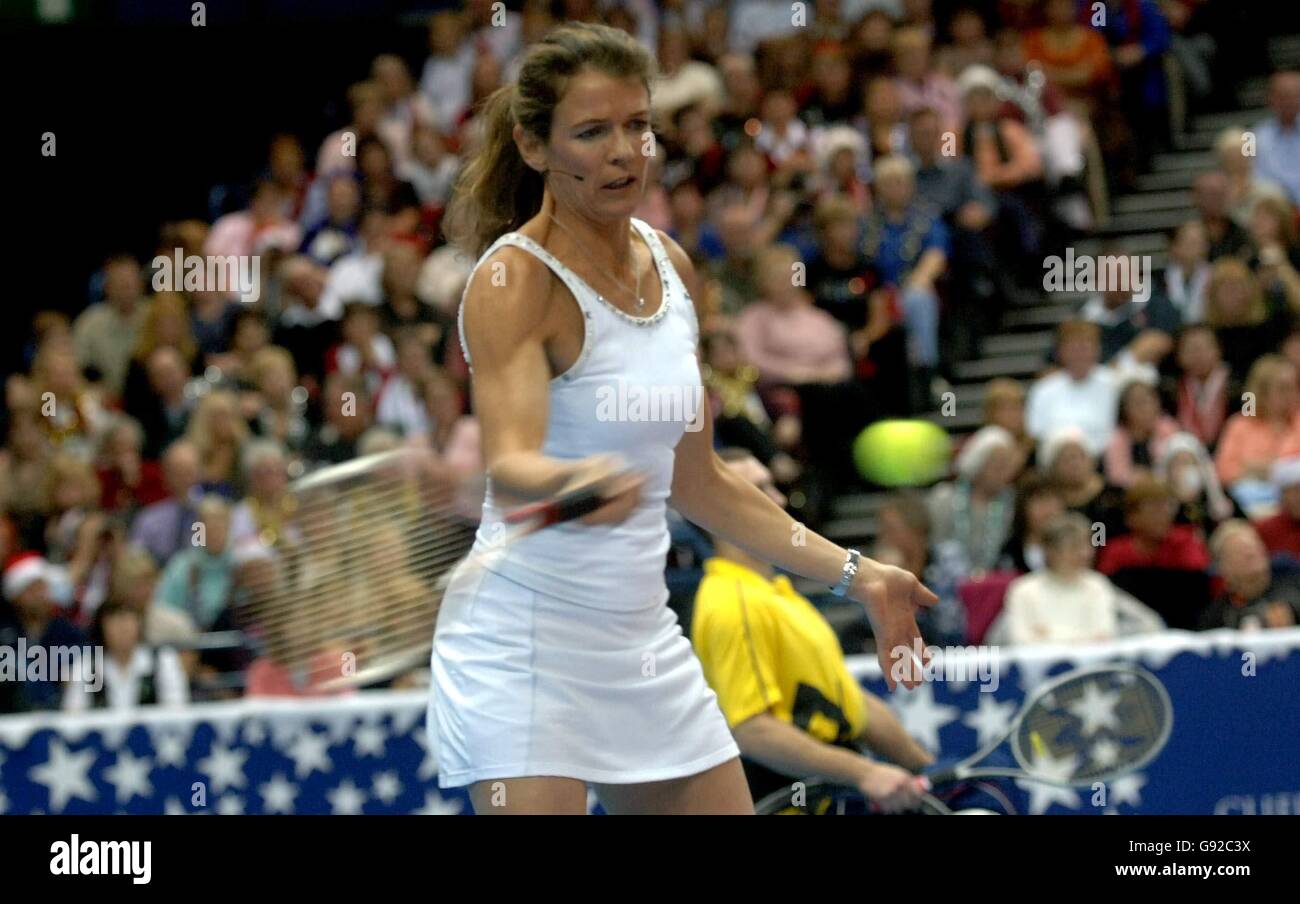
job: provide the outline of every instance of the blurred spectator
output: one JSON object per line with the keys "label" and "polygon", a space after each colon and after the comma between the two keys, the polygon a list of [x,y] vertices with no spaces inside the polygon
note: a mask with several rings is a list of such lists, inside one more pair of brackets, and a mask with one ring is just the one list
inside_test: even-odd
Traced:
{"label": "blurred spectator", "polygon": [[410,160],[414,133],[419,126],[433,124],[434,112],[425,97],[417,91],[410,71],[403,59],[395,54],[384,53],[375,57],[371,65],[371,80],[379,89],[383,111],[376,132],[393,154],[400,170]]}
{"label": "blurred spectator", "polygon": [[658,77],[652,86],[651,94],[655,115],[671,121],[679,110],[689,105],[700,104],[710,113],[721,108],[725,97],[722,78],[714,67],[702,61],[691,59],[689,53],[689,35],[681,20],[666,19],[660,28],[658,44]]}
{"label": "blurred spectator", "polygon": [[301,143],[296,136],[288,133],[279,133],[272,138],[268,151],[268,162],[265,176],[276,185],[280,193],[280,214],[290,220],[298,220],[310,183],[310,176],[307,171],[305,153]]}
{"label": "blurred spectator", "polygon": [[45,492],[52,448],[37,407],[24,398],[20,407],[13,405],[14,393],[12,389],[7,393],[10,403],[10,418],[6,444],[0,459],[0,472],[5,510],[16,522],[20,534],[31,537],[30,544],[38,541],[32,534],[38,534],[47,502]]}
{"label": "blurred spectator", "polygon": [[962,122],[961,105],[957,87],[949,76],[934,69],[931,60],[932,38],[922,28],[904,27],[895,31],[893,40],[894,60],[898,75],[896,81],[903,118],[922,108],[930,108],[937,111],[945,131],[956,131]]}
{"label": "blurred spectator", "polygon": [[928,502],[931,525],[931,541],[932,545],[952,544],[960,553],[968,570],[977,573],[993,569],[1009,537],[1014,513],[1015,492],[1012,484],[1023,462],[1013,435],[999,426],[986,426],[975,433],[963,446],[955,461],[956,480],[940,484],[930,491]]}
{"label": "blurred spectator", "polygon": [[137,393],[138,402],[126,411],[139,421],[145,436],[144,455],[146,459],[157,459],[163,449],[186,433],[195,400],[188,390],[189,373],[181,352],[171,346],[161,346],[149,354],[146,365],[148,395],[141,391]]}
{"label": "blurred spectator", "polygon": [[136,611],[142,620],[144,642],[151,645],[170,645],[182,650],[181,657],[186,664],[186,672],[190,671],[190,660],[198,658],[187,649],[192,646],[197,633],[192,621],[186,614],[171,608],[154,604],[159,569],[148,552],[136,546],[127,546],[120,551],[113,568],[109,599],[112,603],[126,606]]}
{"label": "blurred spectator", "polygon": [[853,71],[845,49],[839,42],[831,40],[817,45],[814,50],[810,68],[811,84],[801,92],[801,119],[813,129],[815,139],[829,127],[839,124],[847,124],[858,110],[859,100],[854,90]]}
{"label": "blurred spectator", "polygon": [[[0,648],[17,649],[20,640],[32,647],[41,646],[50,657],[75,647],[82,653],[83,668],[89,665],[90,654],[86,636],[57,610],[53,599],[51,585],[65,579],[54,566],[36,553],[27,553],[8,561],[3,574],[3,591],[6,605],[0,605]],[[62,698],[62,682],[76,676],[48,675],[43,679],[34,679],[31,675],[27,681],[0,680],[0,714],[58,709]],[[60,656],[60,661],[70,661],[70,657]]]}
{"label": "blurred spectator", "polygon": [[169,445],[162,457],[162,470],[169,494],[167,498],[144,507],[133,521],[130,537],[132,544],[140,546],[150,553],[159,565],[167,563],[178,550],[189,543],[197,513],[195,507],[201,472],[199,453],[193,444],[185,440],[179,440]]}
{"label": "blurred spectator", "polygon": [[1293,314],[1300,309],[1300,252],[1295,219],[1295,212],[1288,202],[1281,198],[1265,196],[1256,202],[1252,211],[1249,227],[1252,251],[1250,265],[1255,269],[1261,289],[1270,296],[1286,302],[1286,310]]}
{"label": "blurred spectator", "polygon": [[1067,509],[1084,515],[1091,526],[1104,526],[1106,538],[1123,532],[1123,491],[1107,483],[1097,469],[1094,456],[1089,452],[1087,436],[1078,427],[1062,427],[1047,436],[1040,446],[1038,464],[1040,471],[1050,477],[1059,488]]}
{"label": "blurred spectator", "polygon": [[144,438],[140,424],[129,416],[114,413],[109,419],[101,435],[96,461],[97,476],[100,489],[99,507],[109,513],[120,513],[129,518],[139,509],[164,498],[167,492],[159,462],[142,458]]}
{"label": "blurred spectator", "polygon": [[397,176],[392,154],[381,140],[372,137],[360,140],[357,149],[357,171],[361,181],[362,204],[365,208],[380,210],[389,215],[389,229],[394,236],[413,239],[421,221],[421,203],[413,185]]}
{"label": "blurred spectator", "polygon": [[1156,0],[1105,0],[1104,16],[1093,19],[1110,47],[1119,83],[1119,104],[1133,137],[1133,154],[1138,173],[1146,171],[1152,152],[1168,145],[1167,87],[1164,66],[1164,56],[1171,46],[1172,36],[1169,24]]}
{"label": "blurred spectator", "polygon": [[702,338],[703,362],[702,373],[706,387],[710,394],[710,409],[714,416],[714,429],[717,442],[724,446],[743,448],[770,469],[779,483],[788,484],[800,474],[800,467],[790,453],[800,440],[801,428],[797,413],[777,411],[770,413],[756,387],[759,375],[757,368],[741,359],[734,330],[724,328],[705,333]]}
{"label": "blurred spectator", "polygon": [[1210,539],[1209,545],[1216,569],[1223,582],[1224,590],[1205,611],[1198,625],[1203,630],[1226,627],[1239,629],[1288,628],[1300,622],[1300,578],[1293,572],[1283,572],[1272,567],[1265,544],[1248,521],[1231,520],[1219,526]]}
{"label": "blurred spectator", "polygon": [[396,365],[379,390],[376,406],[376,422],[405,436],[418,436],[428,433],[431,426],[422,396],[425,380],[434,369],[428,343],[418,331],[408,328],[395,335]]}
{"label": "blurred spectator", "polygon": [[1277,488],[1280,496],[1280,510],[1274,515],[1260,520],[1254,525],[1261,539],[1271,554],[1287,554],[1300,563],[1300,457],[1293,456],[1276,460],[1271,468],[1271,479]]}
{"label": "blurred spectator", "polygon": [[[159,348],[173,349],[179,357],[181,386],[190,377],[200,372],[202,365],[193,332],[187,302],[183,296],[174,292],[162,292],[153,297],[138,337],[126,377],[122,401],[124,410],[141,421],[145,428],[147,441],[153,439],[149,432],[157,416],[158,398],[165,390],[153,384],[153,372],[157,364],[154,355]],[[167,380],[166,393],[171,396],[174,380]]]}
{"label": "blurred spectator", "polygon": [[931,381],[939,364],[938,345],[939,302],[936,283],[946,270],[949,252],[948,231],[936,212],[916,201],[915,169],[905,157],[893,156],[877,161],[875,168],[875,184],[878,206],[868,222],[863,247],[868,256],[873,258],[885,285],[895,287],[901,295],[902,315],[907,328],[909,365],[913,378],[914,410],[928,410],[931,406]]}
{"label": "blurred spectator", "polygon": [[961,555],[951,555],[951,545],[940,547],[931,544],[931,527],[929,511],[924,499],[914,491],[899,491],[887,497],[879,512],[877,541],[871,552],[872,557],[885,564],[891,564],[911,572],[939,597],[938,603],[916,616],[924,640],[928,643],[961,643],[965,629],[965,613],[957,593],[957,585],[967,577]]}
{"label": "blurred spectator", "polygon": [[1190,324],[1199,323],[1204,317],[1207,290],[1211,273],[1211,267],[1208,261],[1208,243],[1203,224],[1198,220],[1191,220],[1179,226],[1171,239],[1168,262],[1163,273],[1163,279],[1157,279],[1157,286],[1162,289],[1179,314],[1183,323]]}
{"label": "blurred spectator", "polygon": [[1179,506],[1172,492],[1157,477],[1147,475],[1134,481],[1125,493],[1125,522],[1131,533],[1117,537],[1109,537],[1098,554],[1097,568],[1119,587],[1162,615],[1169,627],[1192,628],[1210,600],[1209,566],[1210,556],[1197,526],[1174,523]]}
{"label": "blurred spectator", "polygon": [[249,370],[256,392],[254,396],[255,411],[250,419],[252,431],[255,435],[273,440],[292,452],[297,452],[305,442],[311,430],[306,414],[307,393],[299,384],[292,356],[285,350],[276,346],[267,346],[253,356]]}
{"label": "blurred spectator", "polygon": [[295,222],[284,216],[285,200],[278,185],[269,179],[263,179],[255,185],[248,209],[223,216],[214,222],[203,247],[204,255],[222,257],[250,257],[272,248],[287,252],[297,249],[301,241],[301,230]]}
{"label": "blurred spectator", "polygon": [[1192,434],[1208,449],[1214,450],[1230,410],[1240,397],[1238,382],[1223,359],[1215,330],[1206,323],[1192,323],[1181,331],[1177,345],[1177,361],[1179,373],[1170,393],[1173,401],[1172,408],[1181,429]]}
{"label": "blurred spectator", "polygon": [[147,314],[147,303],[143,297],[143,285],[139,263],[130,254],[109,258],[104,267],[104,301],[93,304],[79,315],[73,325],[73,337],[77,361],[82,368],[95,368],[106,390],[115,397],[120,397],[124,388],[127,371],[137,339]]}
{"label": "blurred spectator", "polygon": [[202,363],[206,365],[215,361],[229,348],[234,331],[236,318],[243,308],[242,303],[224,294],[213,291],[197,291],[190,294],[190,306],[191,328]]}
{"label": "blurred spectator", "polygon": [[62,453],[53,456],[47,474],[44,547],[48,558],[55,564],[63,565],[70,560],[75,549],[80,528],[89,515],[96,510],[99,501],[100,489],[92,464],[78,457]]}
{"label": "blurred spectator", "polygon": [[1223,490],[1209,454],[1199,440],[1190,433],[1175,433],[1165,444],[1164,452],[1156,468],[1156,475],[1172,490],[1179,507],[1175,520],[1180,524],[1189,524],[1200,529],[1203,536],[1208,536],[1216,526],[1237,514],[1236,508]]}
{"label": "blurred spectator", "polygon": [[[385,95],[382,87],[375,81],[356,82],[348,89],[347,98],[351,113],[350,123],[326,137],[320,146],[315,167],[316,180],[311,189],[311,197],[303,214],[305,222],[315,222],[320,216],[324,198],[320,193],[331,177],[340,172],[351,173],[356,172],[361,140],[378,136],[385,109]],[[450,92],[452,87],[447,85],[444,92]]]}
{"label": "blurred spectator", "polygon": [[275,441],[263,439],[248,442],[244,447],[241,460],[241,468],[247,492],[244,498],[231,510],[229,547],[239,549],[249,544],[259,544],[265,547],[275,547],[285,540],[285,532],[295,511],[295,500],[288,493],[288,464],[283,450]]}
{"label": "blurred spectator", "polygon": [[200,631],[212,631],[226,613],[232,597],[233,561],[229,542],[231,514],[229,505],[219,497],[207,496],[198,504],[196,528],[166,564],[156,589],[155,602],[183,613],[189,617]]}
{"label": "blurred spectator", "polygon": [[982,410],[982,426],[998,426],[1007,431],[1012,435],[1024,460],[1028,460],[1034,451],[1035,441],[1025,430],[1025,390],[1017,381],[1003,377],[991,379],[985,388]]}
{"label": "blurred spectator", "polygon": [[864,215],[870,211],[872,202],[870,189],[865,177],[868,156],[865,139],[856,129],[846,125],[836,125],[819,132],[816,143],[817,163],[813,191],[819,201],[831,196],[841,196],[849,201],[856,215]]}
{"label": "blurred spectator", "polygon": [[96,436],[106,416],[98,395],[83,379],[70,345],[46,344],[37,354],[31,373],[31,388],[40,402],[41,423],[55,448],[88,458],[92,455]]}
{"label": "blurred spectator", "polygon": [[1114,88],[1114,70],[1105,38],[1095,29],[1077,21],[1075,0],[1048,0],[1044,5],[1045,25],[1024,35],[1022,45],[1025,59],[1038,64],[1052,85],[1060,90],[1086,120],[1102,111]]}
{"label": "blurred spectator", "polygon": [[200,466],[200,485],[205,493],[216,493],[228,499],[238,498],[236,488],[240,450],[248,434],[247,424],[239,414],[237,400],[234,393],[214,389],[199,401],[184,437],[198,451]]}
{"label": "blurred spectator", "polygon": [[391,341],[380,329],[380,317],[374,307],[362,302],[350,302],[345,307],[341,328],[341,342],[326,353],[326,374],[336,371],[351,375],[360,375],[366,382],[367,389],[372,395],[378,392],[396,364],[396,354]]}
{"label": "blurred spectator", "polygon": [[1295,366],[1279,355],[1269,354],[1260,358],[1251,368],[1245,384],[1248,401],[1243,410],[1227,419],[1215,455],[1217,474],[1229,492],[1250,517],[1256,517],[1261,510],[1271,508],[1277,501],[1276,488],[1269,482],[1270,470],[1274,461],[1293,450],[1300,451],[1300,387]]}
{"label": "blurred spectator", "polygon": [[455,127],[469,103],[471,74],[477,51],[473,42],[464,41],[464,22],[459,13],[453,10],[440,10],[430,17],[428,35],[430,55],[424,65],[419,86],[424,99],[433,110],[435,126],[445,132]]}
{"label": "blurred spectator", "polygon": [[936,66],[951,77],[956,78],[971,65],[993,65],[993,44],[988,35],[985,20],[973,6],[963,6],[952,12],[947,29],[952,42],[940,48],[936,55]]}
{"label": "blurred spectator", "polygon": [[1136,622],[1139,630],[1152,631],[1163,627],[1159,618],[1091,567],[1094,551],[1090,529],[1086,520],[1078,514],[1067,513],[1054,517],[1044,530],[1045,568],[1015,579],[1008,588],[1003,613],[986,638],[990,643],[1001,637],[1009,644],[1060,643],[1090,643],[1112,640],[1123,632],[1121,620]]}
{"label": "blurred spectator", "polygon": [[336,372],[327,378],[322,396],[321,407],[325,423],[307,440],[302,452],[304,461],[315,464],[339,464],[357,455],[357,443],[372,423],[371,399],[364,380],[359,376]]}
{"label": "blurred spectator", "polygon": [[189,702],[188,682],[180,660],[175,651],[168,648],[153,648],[144,640],[143,623],[139,612],[123,603],[108,603],[97,611],[91,634],[92,642],[103,648],[103,673],[69,684],[63,698],[63,709],[72,713],[93,709],[132,710],[138,707],[151,705],[180,706]]}
{"label": "blurred spectator", "polygon": [[[425,344],[427,353],[439,359],[444,357],[442,346],[446,330],[452,326],[450,317],[445,325],[439,311],[425,302],[417,295],[423,258],[420,252],[411,244],[399,243],[388,248],[383,257],[383,281],[384,299],[378,310],[383,332],[393,339],[398,332],[408,329],[414,330]],[[345,335],[350,328],[346,317],[343,326]]]}
{"label": "blurred spectator", "polygon": [[325,352],[333,343],[337,334],[337,321],[341,313],[341,307],[323,305],[323,293],[330,270],[301,255],[290,258],[283,263],[279,274],[283,287],[282,307],[272,333],[272,341],[290,352],[300,374],[318,380],[323,377]]}
{"label": "blurred spectator", "polygon": [[1047,566],[1043,544],[1045,527],[1054,517],[1066,511],[1063,497],[1059,488],[1051,479],[1034,472],[1027,472],[1016,487],[1016,502],[1010,535],[1002,551],[1001,567],[1023,572],[1036,571]]}
{"label": "blurred spectator", "polygon": [[1125,352],[1138,364],[1159,364],[1174,348],[1173,338],[1182,326],[1178,311],[1156,286],[1148,284],[1142,287],[1149,296],[1144,302],[1135,294],[1140,280],[1154,281],[1151,273],[1134,272],[1134,264],[1139,262],[1123,252],[1122,247],[1106,246],[1097,262],[1099,271],[1105,266],[1105,290],[1088,296],[1080,312],[1081,317],[1100,326],[1101,362],[1112,363]]}
{"label": "blurred spectator", "polygon": [[1276,293],[1265,292],[1246,264],[1237,259],[1227,258],[1214,264],[1207,290],[1205,322],[1214,329],[1224,359],[1234,376],[1241,379],[1261,357],[1275,352],[1281,337],[1290,333],[1294,318],[1285,300]]}
{"label": "blurred spectator", "polygon": [[1155,387],[1139,379],[1132,379],[1120,390],[1118,406],[1118,423],[1104,454],[1104,472],[1107,482],[1118,487],[1127,488],[1137,479],[1151,474],[1162,456],[1164,443],[1179,430],[1178,423],[1161,410],[1160,397]]}
{"label": "blurred spectator", "polygon": [[1117,419],[1117,387],[1115,377],[1110,370],[1099,365],[1100,329],[1096,324],[1072,319],[1062,324],[1058,331],[1056,352],[1061,368],[1034,381],[1029,391],[1025,412],[1026,429],[1030,435],[1041,442],[1058,429],[1067,426],[1076,426],[1084,432],[1091,455],[1101,455],[1108,444]]}
{"label": "blurred spectator", "polygon": [[1208,259],[1213,262],[1227,255],[1241,257],[1247,254],[1249,249],[1249,237],[1245,230],[1231,218],[1229,204],[1229,185],[1227,175],[1218,169],[1199,173],[1193,181],[1192,201],[1209,242]]}
{"label": "blurred spectator", "polygon": [[358,223],[361,207],[361,193],[359,184],[353,174],[338,172],[328,179],[326,193],[327,201],[326,220],[310,225],[303,237],[299,251],[321,264],[328,266],[354,249],[357,241]]}
{"label": "blurred spectator", "polygon": [[1285,190],[1277,183],[1259,177],[1254,171],[1254,156],[1247,152],[1253,149],[1242,129],[1230,126],[1220,134],[1215,144],[1215,148],[1220,170],[1226,175],[1228,204],[1231,218],[1243,228],[1249,228],[1251,214],[1260,198],[1277,197],[1289,205]]}
{"label": "blurred spectator", "polygon": [[1274,74],[1269,83],[1268,102],[1272,115],[1256,126],[1254,131],[1257,139],[1257,173],[1259,177],[1275,182],[1285,189],[1293,205],[1300,205],[1300,92],[1300,73],[1287,71]]}
{"label": "blurred spectator", "polygon": [[399,163],[397,173],[399,178],[411,184],[424,208],[441,212],[446,206],[451,194],[454,179],[460,166],[460,159],[448,150],[445,137],[430,125],[419,123],[412,128],[410,143],[410,151],[405,161]]}

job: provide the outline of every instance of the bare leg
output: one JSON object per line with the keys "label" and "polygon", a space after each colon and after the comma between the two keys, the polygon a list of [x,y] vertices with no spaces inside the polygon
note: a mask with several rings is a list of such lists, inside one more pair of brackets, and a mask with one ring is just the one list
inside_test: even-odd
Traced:
{"label": "bare leg", "polygon": [[698,774],[675,779],[639,784],[598,784],[594,786],[603,806],[609,813],[619,815],[754,815],[753,801],[738,757]]}
{"label": "bare leg", "polygon": [[480,815],[585,815],[587,811],[587,795],[585,783],[575,779],[551,776],[483,780],[473,784],[469,791],[475,814]]}

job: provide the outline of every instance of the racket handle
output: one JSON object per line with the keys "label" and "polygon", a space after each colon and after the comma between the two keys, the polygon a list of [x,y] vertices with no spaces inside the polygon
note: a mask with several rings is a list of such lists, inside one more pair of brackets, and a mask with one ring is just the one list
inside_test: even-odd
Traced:
{"label": "racket handle", "polygon": [[544,527],[552,524],[574,520],[595,511],[607,502],[606,497],[595,487],[585,487],[562,494],[554,498],[533,503],[514,510],[505,516],[506,523],[513,524],[534,520],[538,521],[537,527]]}
{"label": "racket handle", "polygon": [[925,790],[930,791],[933,787],[952,783],[961,780],[961,776],[956,768],[950,768],[934,772],[922,777],[925,784]]}

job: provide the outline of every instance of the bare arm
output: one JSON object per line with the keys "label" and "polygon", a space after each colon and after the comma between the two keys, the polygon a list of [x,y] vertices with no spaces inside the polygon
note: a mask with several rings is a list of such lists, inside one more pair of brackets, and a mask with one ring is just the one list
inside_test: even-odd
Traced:
{"label": "bare arm", "polygon": [[[699,416],[702,420],[701,429],[686,431],[676,448],[670,504],[688,520],[784,570],[831,586],[839,582],[847,550],[802,526],[758,488],[729,470],[713,450],[712,416],[706,395]],[[877,639],[879,659],[891,690],[899,680],[910,688],[920,682],[917,670],[896,674],[891,665],[895,658],[921,644],[914,616],[919,607],[933,605],[938,598],[905,570],[880,564],[863,555],[855,582],[849,589],[849,596],[865,605]],[[669,237],[659,234],[693,298],[699,296],[690,259]]]}
{"label": "bare arm", "polygon": [[866,728],[861,740],[876,754],[915,773],[934,762],[934,757],[909,736],[896,716],[883,700],[864,689],[863,695],[867,711]]}

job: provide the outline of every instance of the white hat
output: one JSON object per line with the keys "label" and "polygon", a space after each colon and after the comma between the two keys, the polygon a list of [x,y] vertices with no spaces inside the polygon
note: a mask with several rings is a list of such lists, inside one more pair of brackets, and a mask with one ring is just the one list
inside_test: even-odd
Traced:
{"label": "white hat", "polygon": [[956,80],[956,85],[963,100],[972,92],[979,89],[986,89],[996,94],[1003,85],[1002,79],[995,70],[988,66],[980,64],[975,64],[967,67]]}
{"label": "white hat", "polygon": [[3,580],[3,591],[6,598],[12,602],[37,581],[49,581],[49,563],[37,553],[24,553],[14,559],[4,571]]}
{"label": "white hat", "polygon": [[1050,471],[1054,464],[1056,459],[1065,446],[1071,443],[1079,445],[1092,459],[1093,455],[1086,436],[1081,428],[1072,425],[1059,428],[1044,439],[1039,448],[1038,461],[1039,469],[1043,471]]}
{"label": "white hat", "polygon": [[959,476],[969,481],[975,478],[984,467],[990,455],[997,447],[1001,446],[1009,450],[1015,450],[1016,444],[1013,435],[1005,428],[995,425],[989,425],[980,429],[967,440],[955,460],[955,466]]}

